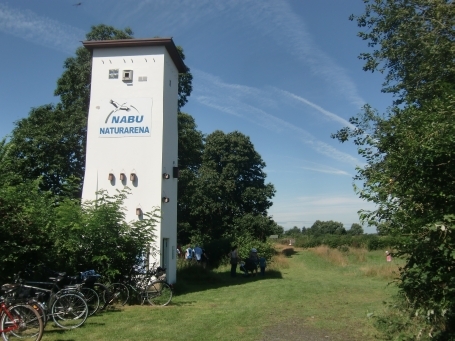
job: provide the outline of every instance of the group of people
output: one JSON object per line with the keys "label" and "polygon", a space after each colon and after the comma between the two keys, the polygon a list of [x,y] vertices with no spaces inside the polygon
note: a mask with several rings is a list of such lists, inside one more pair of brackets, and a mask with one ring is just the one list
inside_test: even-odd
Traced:
{"label": "group of people", "polygon": [[240,270],[244,272],[244,276],[248,276],[251,272],[251,276],[255,276],[258,272],[258,268],[260,268],[260,272],[263,277],[265,275],[266,261],[265,257],[259,256],[256,249],[252,248],[249,254],[249,257],[242,261],[239,256],[238,251],[236,246],[233,246],[229,255],[231,267],[231,277],[236,277],[237,271],[237,265],[240,264]]}
{"label": "group of people", "polygon": [[185,253],[185,260],[190,261],[194,261],[194,260],[198,263],[203,265],[204,266],[204,268],[207,263],[208,259],[207,255],[204,249],[197,245],[193,248],[190,245],[186,248]]}

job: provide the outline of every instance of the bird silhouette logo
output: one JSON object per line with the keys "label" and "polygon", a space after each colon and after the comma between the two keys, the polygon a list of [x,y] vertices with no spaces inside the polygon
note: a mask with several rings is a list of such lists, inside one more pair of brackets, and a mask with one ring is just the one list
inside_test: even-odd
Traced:
{"label": "bird silhouette logo", "polygon": [[112,99],[108,102],[114,106],[114,109],[110,112],[105,121],[105,123],[108,123],[108,121],[111,115],[116,112],[122,110],[128,112],[130,112],[132,108],[133,109],[137,112],[139,113],[139,112],[134,106],[129,104],[126,102],[122,104],[120,104]]}

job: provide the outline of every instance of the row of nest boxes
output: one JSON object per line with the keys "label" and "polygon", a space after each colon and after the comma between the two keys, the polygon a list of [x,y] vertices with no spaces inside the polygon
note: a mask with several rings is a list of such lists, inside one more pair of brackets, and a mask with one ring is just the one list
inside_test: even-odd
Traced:
{"label": "row of nest boxes", "polygon": [[[173,167],[173,178],[178,178],[179,176],[179,168],[177,167]],[[137,176],[136,173],[130,173],[130,180],[131,182],[135,182],[137,180]],[[120,181],[126,181],[126,174],[122,172],[119,177]],[[115,177],[114,173],[109,173],[108,175],[108,179],[109,181],[113,181],[115,178]],[[163,173],[162,175],[163,179],[170,179],[170,174],[166,173]]]}

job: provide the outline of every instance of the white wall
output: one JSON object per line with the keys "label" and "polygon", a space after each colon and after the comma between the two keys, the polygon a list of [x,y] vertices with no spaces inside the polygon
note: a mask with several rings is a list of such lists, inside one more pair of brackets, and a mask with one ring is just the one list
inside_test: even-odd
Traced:
{"label": "white wall", "polygon": [[[177,164],[178,143],[177,126],[177,91],[178,75],[177,71],[164,46],[96,48],[93,51],[91,93],[88,122],[86,167],[83,191],[83,200],[95,199],[97,191],[103,189],[112,194],[118,189],[128,186],[132,194],[125,200],[126,214],[126,221],[137,220],[136,209],[141,208],[143,212],[151,211],[154,206],[161,209],[161,223],[156,227],[157,245],[161,249],[163,238],[169,238],[169,244],[176,246],[176,229],[177,179],[172,178],[173,163]],[[167,255],[163,255],[157,260],[160,264],[163,259],[169,259],[167,275],[170,284],[176,281],[176,259],[170,246]],[[123,70],[133,70],[133,82],[122,81]],[[109,79],[109,70],[119,70],[118,79]],[[137,182],[130,182],[130,173],[136,173]],[[162,173],[170,173],[171,179],[163,180]],[[108,173],[114,173],[115,181],[108,181]],[[162,203],[162,196],[170,197],[170,203]],[[120,181],[120,173],[125,173],[126,181]],[[122,104],[124,109],[128,110],[119,109]]]}
{"label": "white wall", "polygon": [[162,238],[169,238],[169,269],[171,273],[176,273],[177,256],[176,252],[177,244],[177,185],[178,179],[173,177],[173,167],[178,167],[178,128],[177,115],[172,114],[178,112],[178,72],[170,57],[165,58],[163,84],[164,93],[163,148],[163,172],[167,172],[171,175],[170,179],[163,182],[163,193],[171,199],[169,203],[163,205],[162,213],[166,218],[162,227]]}

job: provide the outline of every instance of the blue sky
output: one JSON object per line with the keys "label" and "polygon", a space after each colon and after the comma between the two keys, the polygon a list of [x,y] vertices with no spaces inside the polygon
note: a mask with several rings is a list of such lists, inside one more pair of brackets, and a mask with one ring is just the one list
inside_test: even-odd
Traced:
{"label": "blue sky", "polygon": [[[362,14],[365,6],[361,0],[276,1],[272,0],[87,0],[76,6],[79,1],[61,0],[20,0],[8,1],[0,0],[0,26],[2,78],[0,85],[0,138],[9,134],[17,120],[27,116],[31,108],[59,101],[53,94],[57,80],[63,71],[63,62],[80,46],[91,26],[103,23],[118,28],[131,27],[136,38],[173,37],[175,43],[184,48],[187,64],[194,76],[193,91],[188,103],[182,110],[195,118],[199,130],[207,135],[217,129],[227,132],[238,130],[249,137],[266,164],[267,181],[275,185],[276,192],[270,214],[285,229],[312,225],[316,219],[341,221],[348,228],[359,221],[357,212],[361,209],[373,209],[372,204],[359,200],[353,189],[352,180],[356,166],[362,166],[364,161],[358,155],[353,143],[342,144],[330,138],[330,134],[349,124],[348,119],[359,112],[361,106],[368,103],[383,113],[392,100],[380,91],[384,76],[379,73],[367,73],[362,70],[363,62],[356,57],[361,53],[368,51],[367,43],[356,36],[359,30],[356,23],[348,20],[349,14]],[[374,232],[373,228],[366,227],[366,232]]]}

